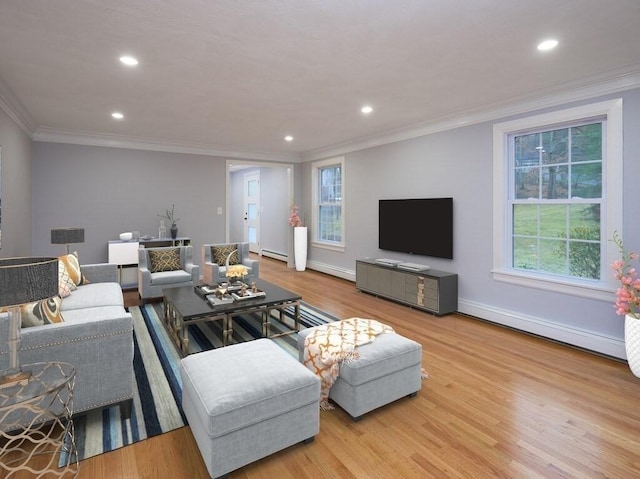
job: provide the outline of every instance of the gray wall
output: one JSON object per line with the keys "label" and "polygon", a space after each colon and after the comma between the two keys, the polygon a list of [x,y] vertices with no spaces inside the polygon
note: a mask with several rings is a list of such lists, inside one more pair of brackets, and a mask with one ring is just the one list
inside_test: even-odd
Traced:
{"label": "gray wall", "polygon": [[[81,262],[86,263],[107,261],[107,241],[117,239],[120,232],[135,230],[157,237],[160,220],[158,216],[174,204],[180,236],[191,237],[195,259],[199,263],[201,244],[213,242],[225,242],[226,162],[224,158],[114,148],[35,142],[33,148],[33,213],[34,225],[32,250],[40,254],[60,254],[64,247],[50,244],[50,231],[53,227],[85,227],[85,243],[72,246],[79,252]],[[223,207],[223,215],[216,215],[217,206]]]}
{"label": "gray wall", "polygon": [[[614,314],[614,294],[609,301],[599,301],[518,286],[494,281],[491,274],[493,251],[492,226],[493,156],[492,125],[507,118],[493,121],[345,154],[346,197],[346,251],[342,253],[310,247],[308,266],[327,271],[354,270],[355,259],[369,257],[387,257],[426,264],[435,269],[459,273],[460,311],[532,331],[553,331],[553,337],[585,346],[605,345],[601,352],[616,355],[620,351],[624,320]],[[410,256],[377,249],[377,203],[380,198],[435,197],[452,196],[454,200],[454,260]],[[637,155],[640,150],[640,89],[594,99],[588,103],[623,96],[624,132],[624,242],[630,248],[640,250],[640,187],[640,162]],[[310,185],[311,165],[305,163],[303,185]],[[308,189],[305,193],[305,206],[311,203]],[[425,224],[425,234],[429,234],[429,227]]]}
{"label": "gray wall", "polygon": [[1,180],[0,190],[2,194],[2,215],[1,219],[2,237],[0,253],[0,257],[27,256],[31,254],[32,216],[31,173],[32,169],[31,154],[31,141],[29,136],[0,108],[0,148],[1,164],[0,168]]}

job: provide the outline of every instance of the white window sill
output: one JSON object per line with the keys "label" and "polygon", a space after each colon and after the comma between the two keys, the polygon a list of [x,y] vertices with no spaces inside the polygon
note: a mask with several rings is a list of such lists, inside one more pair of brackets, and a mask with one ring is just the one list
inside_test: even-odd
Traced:
{"label": "white window sill", "polygon": [[336,252],[343,252],[346,250],[345,249],[344,245],[340,245],[331,243],[327,243],[314,241],[310,243],[312,247],[320,249],[323,249]]}

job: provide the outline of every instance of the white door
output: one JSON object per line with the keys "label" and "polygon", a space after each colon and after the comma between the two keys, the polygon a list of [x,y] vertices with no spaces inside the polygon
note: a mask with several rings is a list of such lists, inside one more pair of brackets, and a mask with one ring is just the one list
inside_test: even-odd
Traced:
{"label": "white door", "polygon": [[260,233],[260,173],[257,171],[245,175],[244,188],[244,198],[245,213],[244,218],[245,222],[244,229],[244,238],[245,242],[249,242],[250,252],[259,253]]}

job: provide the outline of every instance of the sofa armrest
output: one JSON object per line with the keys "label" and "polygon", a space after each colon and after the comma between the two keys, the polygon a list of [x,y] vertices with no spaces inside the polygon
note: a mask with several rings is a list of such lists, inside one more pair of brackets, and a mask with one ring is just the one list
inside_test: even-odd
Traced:
{"label": "sofa armrest", "polygon": [[186,271],[191,274],[193,283],[194,285],[198,283],[200,278],[199,276],[200,268],[199,270],[199,265],[195,264],[192,262],[187,262],[185,265],[185,271]]}
{"label": "sofa armrest", "polygon": [[99,263],[97,264],[93,264],[81,265],[81,271],[82,273],[90,283],[113,282],[118,282],[118,267],[116,264],[104,263]]}
{"label": "sofa armrest", "polygon": [[248,258],[246,258],[241,262],[247,267],[251,268],[253,277],[254,279],[258,279],[259,277],[259,260],[252,259]]}

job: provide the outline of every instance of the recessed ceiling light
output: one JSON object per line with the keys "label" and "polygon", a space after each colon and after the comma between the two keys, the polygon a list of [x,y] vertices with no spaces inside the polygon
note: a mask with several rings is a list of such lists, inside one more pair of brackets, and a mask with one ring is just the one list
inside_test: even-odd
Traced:
{"label": "recessed ceiling light", "polygon": [[115,119],[120,120],[124,118],[124,115],[122,113],[118,112],[115,112],[110,115]]}
{"label": "recessed ceiling light", "polygon": [[364,114],[368,114],[372,112],[373,110],[374,109],[370,106],[364,106],[361,108],[361,112]]}
{"label": "recessed ceiling light", "polygon": [[289,135],[288,135],[284,137],[285,141],[290,142],[294,140],[293,136]]}
{"label": "recessed ceiling light", "polygon": [[558,41],[554,39],[550,39],[542,42],[537,46],[537,49],[542,51],[546,51],[551,50],[557,46],[558,45]]}
{"label": "recessed ceiling light", "polygon": [[121,58],[120,56],[120,61],[124,64],[128,66],[135,66],[139,63],[137,59],[133,57],[129,56],[122,56]]}

